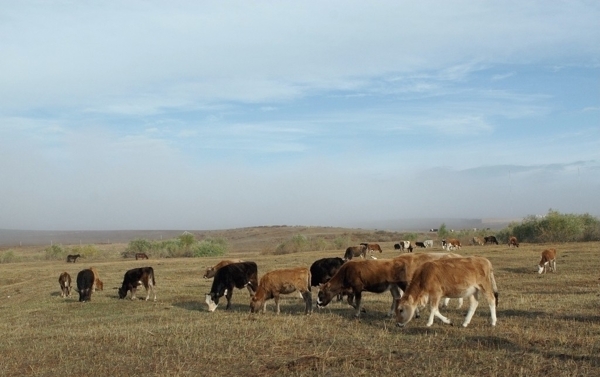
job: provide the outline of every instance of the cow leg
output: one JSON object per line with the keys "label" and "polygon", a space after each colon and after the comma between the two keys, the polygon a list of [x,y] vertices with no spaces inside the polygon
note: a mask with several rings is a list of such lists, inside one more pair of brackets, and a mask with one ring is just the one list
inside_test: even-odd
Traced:
{"label": "cow leg", "polygon": [[276,313],[279,314],[280,312],[279,298],[280,298],[279,294],[275,294],[277,295],[274,295],[274,299],[276,306]]}
{"label": "cow leg", "polygon": [[136,288],[135,286],[131,288],[131,300],[134,300],[135,298],[135,293],[136,295],[137,286]]}
{"label": "cow leg", "polygon": [[[469,297],[470,304],[468,312],[462,325],[463,327],[467,327],[471,320],[473,316],[478,305],[478,301],[474,294]],[[492,305],[494,305],[494,308],[492,317],[494,318],[495,316],[495,305],[492,301],[492,304],[490,305],[490,309],[492,312]],[[495,325],[495,320],[492,320],[494,323]]]}
{"label": "cow leg", "polygon": [[230,287],[230,289],[228,289],[226,294],[225,296],[227,300],[226,310],[229,310],[231,305],[231,300],[233,292],[233,287]]}
{"label": "cow leg", "polygon": [[361,310],[362,298],[362,292],[360,291],[356,291],[355,294],[355,300],[356,304],[355,309],[355,317],[358,318],[359,318]]}
{"label": "cow leg", "polygon": [[390,310],[390,311],[387,315],[388,317],[392,317],[396,312],[399,303],[399,299],[401,296],[400,289],[395,285],[394,285],[390,287],[390,292],[392,295],[393,301],[392,299],[392,304]]}
{"label": "cow leg", "polygon": [[448,307],[450,299],[451,298],[446,297],[443,300],[443,304],[441,305],[445,308]]}
{"label": "cow leg", "polygon": [[312,313],[312,294],[310,291],[306,291],[302,293],[302,295],[305,301],[305,314],[308,314]]}

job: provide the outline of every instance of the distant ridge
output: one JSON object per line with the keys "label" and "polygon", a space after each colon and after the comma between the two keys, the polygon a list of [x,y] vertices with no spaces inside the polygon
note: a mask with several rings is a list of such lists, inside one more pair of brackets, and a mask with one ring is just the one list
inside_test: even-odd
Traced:
{"label": "distant ridge", "polygon": [[[447,229],[452,229],[456,230],[478,228],[476,229],[489,228],[495,230],[501,229],[505,227],[513,221],[521,221],[521,219],[493,218],[477,219],[443,218],[419,218],[415,219],[403,219],[383,220],[364,223],[359,227],[374,229],[378,229],[394,231],[404,231],[425,232],[431,229],[438,229],[444,223]],[[347,224],[351,226],[360,226],[357,224]]]}

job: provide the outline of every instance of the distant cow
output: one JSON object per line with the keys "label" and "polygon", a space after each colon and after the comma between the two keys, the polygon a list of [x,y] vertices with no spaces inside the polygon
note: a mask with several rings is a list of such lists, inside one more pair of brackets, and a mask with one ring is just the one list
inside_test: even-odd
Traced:
{"label": "distant cow", "polygon": [[486,296],[490,309],[492,327],[496,325],[496,308],[498,300],[498,292],[491,263],[484,257],[473,257],[451,258],[443,258],[425,263],[414,273],[412,280],[404,296],[398,300],[396,315],[397,326],[404,326],[411,320],[417,307],[429,304],[430,314],[427,326],[432,326],[435,316],[447,324],[451,324],[451,321],[439,312],[439,304],[443,297],[458,298],[469,298],[470,306],[462,326],[467,328],[478,305],[478,299],[480,295]]}
{"label": "distant cow", "polygon": [[70,297],[71,295],[71,290],[72,284],[71,277],[67,272],[63,272],[59,277],[58,281],[61,289],[61,297]]}
{"label": "distant cow", "polygon": [[394,244],[394,249],[397,250],[401,250],[401,245],[399,243],[395,243],[397,244]]}
{"label": "distant cow", "polygon": [[352,246],[347,248],[344,255],[344,260],[350,260],[355,257],[359,257],[365,258],[366,256],[366,250],[367,250],[366,246],[362,245],[358,246]]}
{"label": "distant cow", "polygon": [[362,243],[359,245],[364,246],[367,248],[367,252],[371,253],[371,254],[375,251],[380,251],[378,252],[382,253],[382,250],[379,244],[375,243]]}
{"label": "distant cow", "polygon": [[433,244],[433,240],[425,240],[424,243],[425,247],[428,248],[433,247],[434,243]]}
{"label": "distant cow", "polygon": [[411,242],[409,241],[401,241],[397,244],[401,247],[399,248],[401,251],[406,250],[411,247]]}
{"label": "distant cow", "polygon": [[448,250],[448,251],[458,249],[462,248],[461,247],[461,245],[460,240],[456,239],[449,239],[447,240],[443,239],[442,242],[442,248]]}
{"label": "distant cow", "polygon": [[542,252],[540,261],[538,265],[538,274],[546,273],[546,267],[548,266],[551,272],[556,272],[556,249],[547,249]]}
{"label": "distant cow", "polygon": [[152,267],[142,267],[128,270],[124,276],[122,287],[118,289],[119,298],[124,300],[130,290],[131,292],[131,300],[135,299],[136,291],[139,285],[143,285],[147,291],[146,302],[149,298],[151,289],[154,296],[154,301],[156,301],[156,295],[154,287],[156,285],[155,281],[154,272]]}
{"label": "distant cow", "polygon": [[309,269],[304,267],[283,269],[271,271],[264,275],[260,280],[258,288],[250,303],[250,308],[252,313],[259,311],[262,306],[263,313],[266,312],[266,301],[273,297],[276,305],[276,312],[280,313],[279,299],[281,294],[288,294],[299,291],[305,302],[305,314],[310,314],[312,310],[311,277]]}
{"label": "distant cow", "polygon": [[94,274],[94,283],[92,289],[93,292],[97,291],[96,290],[96,289],[101,290],[103,290],[103,282],[100,280],[99,275],[95,267],[91,267],[89,268]]}
{"label": "distant cow", "polygon": [[417,241],[416,243],[415,241],[415,246],[418,247],[422,248],[426,248],[426,246],[424,242],[421,242]]}
{"label": "distant cow", "polygon": [[516,237],[512,236],[511,236],[508,242],[508,246],[510,247],[514,247],[518,248],[519,246],[519,244]]}
{"label": "distant cow", "polygon": [[79,294],[79,302],[91,301],[92,290],[94,282],[94,273],[90,269],[86,269],[79,272],[77,276],[77,286]]}
{"label": "distant cow", "polygon": [[203,277],[204,278],[206,279],[214,277],[218,269],[229,264],[236,263],[240,263],[244,261],[240,259],[232,259],[230,260],[223,260],[216,264],[216,265],[207,268]]}
{"label": "distant cow", "polygon": [[75,255],[67,255],[67,263],[75,263],[77,259],[81,257],[80,253]]}
{"label": "distant cow", "polygon": [[484,244],[492,243],[497,245],[499,244],[495,236],[487,236],[485,237],[484,238]]}
{"label": "distant cow", "polygon": [[483,245],[483,240],[482,242],[481,238],[477,237],[473,237],[472,240],[472,245]]}
{"label": "distant cow", "polygon": [[207,303],[209,312],[215,311],[219,302],[219,298],[225,295],[227,301],[226,310],[230,309],[233,292],[234,287],[240,289],[246,287],[252,296],[258,287],[258,279],[257,264],[254,262],[241,262],[228,264],[218,269],[214,277],[210,293],[206,294],[205,302]]}
{"label": "distant cow", "polygon": [[135,255],[135,259],[138,260],[143,259],[147,259],[145,260],[149,259],[147,254],[145,253],[136,253]]}

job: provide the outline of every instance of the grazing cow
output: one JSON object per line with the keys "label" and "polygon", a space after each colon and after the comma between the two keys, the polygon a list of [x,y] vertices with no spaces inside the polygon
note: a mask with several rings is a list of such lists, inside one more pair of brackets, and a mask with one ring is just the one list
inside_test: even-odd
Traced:
{"label": "grazing cow", "polygon": [[492,243],[497,245],[499,244],[495,236],[487,236],[485,237],[484,238],[484,244]]}
{"label": "grazing cow", "polygon": [[81,257],[80,253],[75,255],[67,255],[67,263],[75,263],[77,259]]}
{"label": "grazing cow", "polygon": [[331,258],[323,258],[316,261],[312,264],[310,268],[311,280],[311,287],[318,286],[325,283],[331,279],[335,274],[340,267],[344,264],[344,259],[337,257]]}
{"label": "grazing cow", "polygon": [[147,254],[143,253],[136,253],[135,255],[135,259],[137,260],[142,259],[147,259],[145,260],[149,259]]}
{"label": "grazing cow", "polygon": [[367,253],[368,251],[371,255],[374,251],[380,251],[378,252],[382,253],[382,250],[379,244],[375,243],[362,243],[359,245],[367,247]]}
{"label": "grazing cow", "polygon": [[366,246],[362,245],[358,246],[352,246],[347,248],[344,255],[344,260],[350,260],[354,257],[359,257],[365,258],[366,256],[366,250],[367,250]]}
{"label": "grazing cow", "polygon": [[459,249],[461,248],[461,244],[459,240],[457,239],[449,239],[447,240],[443,239],[442,242],[442,248],[448,250],[448,251],[452,250]]}
{"label": "grazing cow", "polygon": [[409,249],[411,246],[411,242],[409,241],[400,241],[399,243],[401,251]]}
{"label": "grazing cow", "polygon": [[130,290],[131,292],[131,300],[135,299],[136,290],[139,285],[143,285],[147,291],[146,302],[149,298],[151,289],[154,296],[154,301],[156,301],[156,295],[154,287],[156,285],[155,281],[154,272],[152,267],[142,267],[128,270],[124,276],[122,287],[118,289],[119,298],[124,300]]}
{"label": "grazing cow", "polygon": [[483,240],[482,242],[481,238],[477,237],[473,237],[472,241],[472,245],[481,245],[479,246],[483,245]]}
{"label": "grazing cow", "polygon": [[512,236],[511,236],[508,242],[509,249],[510,247],[514,247],[518,248],[519,246],[519,244],[516,237]]}
{"label": "grazing cow", "polygon": [[423,242],[417,242],[419,241],[415,242],[415,246],[418,247],[422,248],[426,248],[425,243]]}
{"label": "grazing cow", "polygon": [[492,326],[496,326],[496,308],[498,300],[498,293],[491,263],[486,258],[474,256],[475,257],[449,258],[443,258],[425,263],[416,271],[410,284],[404,296],[398,300],[396,315],[397,326],[404,326],[411,320],[417,307],[429,304],[430,314],[427,326],[432,326],[435,316],[447,324],[451,324],[451,321],[439,313],[439,304],[443,297],[458,298],[469,298],[470,302],[469,309],[462,326],[467,328],[478,305],[478,299],[480,295],[485,296],[490,308]]}
{"label": "grazing cow", "polygon": [[95,267],[91,267],[89,268],[94,274],[94,283],[92,289],[93,292],[97,291],[96,290],[96,289],[101,290],[103,290],[103,282],[100,280],[99,275]]}
{"label": "grazing cow", "polygon": [[86,269],[79,272],[77,276],[77,286],[79,294],[79,302],[91,301],[92,290],[94,282],[94,273],[90,269]]}
{"label": "grazing cow", "polygon": [[236,263],[240,263],[244,261],[240,259],[232,259],[230,260],[223,260],[217,264],[211,267],[207,268],[203,277],[204,278],[206,279],[214,277],[218,269],[229,264]]}
{"label": "grazing cow", "polygon": [[556,250],[552,248],[553,249],[547,249],[543,251],[541,255],[541,259],[538,265],[538,274],[546,273],[546,266],[548,266],[551,272],[556,272]]}
{"label": "grazing cow", "polygon": [[219,298],[225,295],[227,300],[226,310],[230,309],[233,292],[234,287],[240,289],[246,287],[252,296],[258,287],[258,281],[257,264],[254,262],[241,262],[228,264],[218,269],[214,277],[210,293],[206,294],[205,302],[207,303],[209,312],[215,311],[219,302]]}
{"label": "grazing cow", "polygon": [[394,249],[397,250],[401,250],[402,246],[398,243],[397,243],[395,244],[394,245]]}
{"label": "grazing cow", "polygon": [[305,302],[305,314],[312,313],[311,277],[309,269],[304,267],[297,267],[299,268],[282,269],[271,271],[265,274],[260,280],[257,291],[252,298],[250,304],[251,313],[258,312],[262,306],[263,313],[266,312],[266,301],[273,297],[276,305],[276,312],[280,313],[279,299],[281,294],[288,294],[299,291]]}
{"label": "grazing cow", "polygon": [[63,272],[59,277],[58,281],[61,289],[61,297],[70,297],[71,295],[71,277],[67,272]]}
{"label": "grazing cow", "polygon": [[433,240],[426,240],[425,239],[424,244],[426,248],[433,247],[434,243],[433,244]]}

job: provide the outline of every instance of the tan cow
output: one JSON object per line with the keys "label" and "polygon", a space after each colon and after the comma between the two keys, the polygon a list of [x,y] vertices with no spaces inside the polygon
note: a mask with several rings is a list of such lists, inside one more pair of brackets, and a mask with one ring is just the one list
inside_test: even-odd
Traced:
{"label": "tan cow", "polygon": [[541,259],[538,265],[538,274],[546,273],[546,266],[548,266],[551,272],[556,272],[556,250],[552,248],[553,249],[547,249],[543,251],[541,255]]}
{"label": "tan cow", "polygon": [[448,250],[448,251],[452,250],[459,249],[461,248],[461,244],[460,240],[456,239],[449,239],[447,240],[443,239],[442,242],[442,248]]}
{"label": "tan cow", "polygon": [[280,313],[279,299],[281,294],[289,294],[298,291],[301,295],[305,302],[305,314],[310,314],[312,310],[311,277],[309,269],[305,267],[297,267],[299,268],[282,269],[271,271],[267,273],[260,279],[258,287],[250,303],[250,308],[252,313],[260,311],[261,305],[263,313],[266,312],[266,304],[268,299],[274,298],[276,306],[276,312]]}
{"label": "tan cow", "polygon": [[483,242],[480,237],[473,237],[472,240],[472,245],[481,245],[479,246],[483,245]]}
{"label": "tan cow", "polygon": [[103,282],[100,280],[99,275],[95,267],[90,267],[89,269],[93,272],[94,276],[94,282],[92,287],[92,291],[95,292],[97,288],[99,290],[103,290]]}
{"label": "tan cow", "polygon": [[224,266],[235,263],[240,263],[244,261],[240,259],[232,259],[230,260],[223,260],[217,264],[211,267],[207,268],[204,275],[202,277],[206,279],[214,277],[218,269]]}
{"label": "tan cow", "polygon": [[72,282],[71,277],[67,272],[63,272],[59,277],[58,281],[61,289],[61,297],[65,298],[66,297],[70,297],[71,295],[71,286]]}
{"label": "tan cow", "polygon": [[461,256],[456,254],[446,253],[420,253],[416,254],[404,254],[392,259],[368,260],[351,261],[344,264],[329,281],[321,286],[318,295],[317,307],[324,307],[339,293],[352,291],[356,303],[352,303],[349,296],[348,303],[355,308],[355,317],[359,317],[361,312],[362,292],[366,291],[376,293],[382,293],[389,290],[393,298],[392,304],[388,317],[394,314],[397,303],[396,299],[401,296],[401,290],[405,290],[416,268],[424,262],[444,257]]}
{"label": "tan cow", "polygon": [[444,258],[424,263],[415,273],[404,296],[399,300],[396,315],[397,326],[404,326],[411,320],[418,306],[429,304],[430,314],[427,326],[432,326],[435,316],[447,324],[451,324],[451,321],[439,313],[439,304],[443,297],[458,298],[469,298],[470,304],[468,312],[462,325],[464,327],[468,326],[478,305],[478,299],[480,295],[485,296],[490,308],[492,326],[496,326],[496,308],[498,300],[498,293],[491,262],[484,257],[472,256],[474,257]]}
{"label": "tan cow", "polygon": [[519,246],[519,244],[517,238],[515,236],[511,236],[508,242],[509,249],[510,247],[514,247],[518,248]]}

